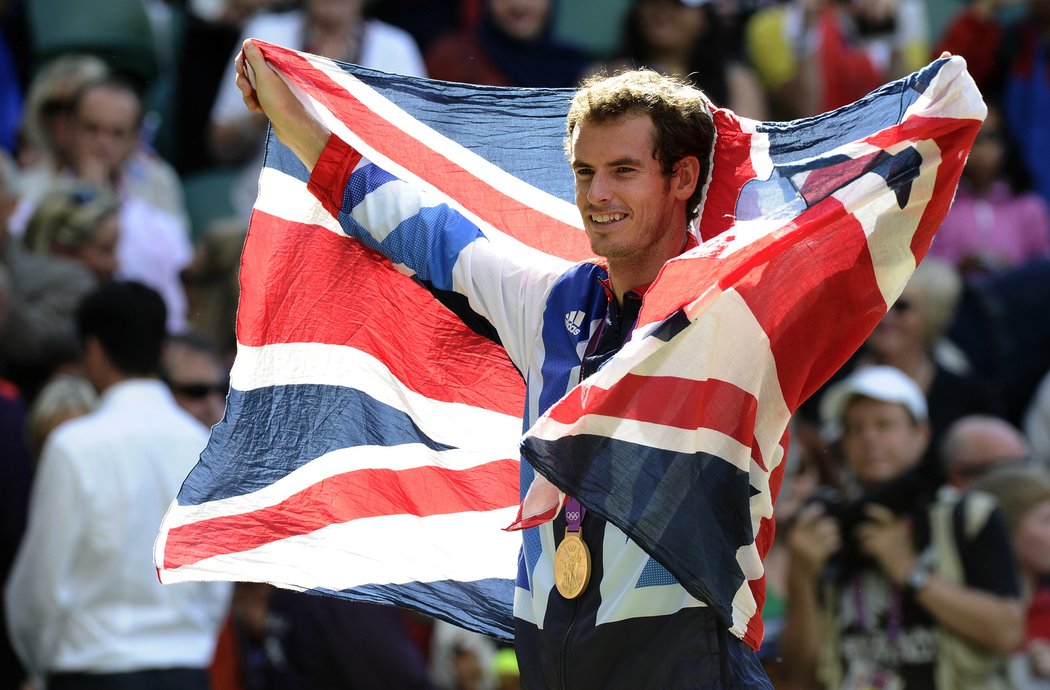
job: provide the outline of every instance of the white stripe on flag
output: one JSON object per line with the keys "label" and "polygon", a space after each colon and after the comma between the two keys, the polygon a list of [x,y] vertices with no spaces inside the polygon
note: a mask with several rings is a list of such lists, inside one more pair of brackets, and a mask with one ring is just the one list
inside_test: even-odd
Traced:
{"label": "white stripe on flag", "polygon": [[297,179],[276,169],[264,167],[261,172],[259,182],[259,193],[254,208],[273,216],[298,223],[319,225],[337,234],[346,236],[338,221],[329,214],[314,195],[308,190],[306,185]]}
{"label": "white stripe on flag", "polygon": [[439,442],[456,447],[485,447],[504,452],[506,458],[517,458],[521,426],[519,417],[460,403],[438,401],[411,390],[395,377],[385,365],[373,356],[351,347],[318,343],[291,343],[255,347],[239,344],[234,365],[231,371],[231,388],[242,391],[249,391],[264,387],[303,384],[340,386],[358,390],[380,402],[408,414],[425,435]]}
{"label": "white stripe on flag", "polygon": [[308,534],[272,542],[248,551],[213,557],[183,568],[163,571],[165,583],[212,579],[283,583],[299,588],[325,588],[337,591],[372,584],[427,582],[446,580],[474,581],[489,578],[514,580],[521,535],[500,529],[512,522],[517,512],[517,505],[501,510],[428,516],[423,518],[401,515],[359,519],[348,523],[332,525]]}
{"label": "white stripe on flag", "polygon": [[430,467],[454,470],[463,470],[483,465],[499,458],[493,458],[490,454],[459,449],[435,451],[420,444],[403,444],[395,446],[361,446],[336,450],[316,458],[269,485],[256,491],[194,505],[171,504],[165,522],[169,529],[208,519],[241,515],[275,506],[300,492],[322,484],[325,480],[358,470],[379,469],[396,471]]}
{"label": "white stripe on flag", "polygon": [[866,174],[855,182],[833,194],[862,226],[866,236],[878,286],[887,305],[892,304],[903,290],[916,266],[916,259],[911,250],[912,239],[928,203],[933,196],[938,168],[941,162],[941,150],[933,140],[925,140],[916,142],[905,141],[885,150],[894,154],[913,146],[922,158],[919,176],[912,181],[908,204],[904,209],[898,208],[896,195],[887,186],[885,178],[873,173]]}

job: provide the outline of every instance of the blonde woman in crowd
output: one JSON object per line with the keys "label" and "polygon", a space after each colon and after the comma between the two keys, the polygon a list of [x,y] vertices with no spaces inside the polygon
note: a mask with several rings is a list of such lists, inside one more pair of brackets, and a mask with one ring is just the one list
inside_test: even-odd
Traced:
{"label": "blonde woman in crowd", "polygon": [[105,191],[87,186],[81,186],[71,190],[55,191],[45,197],[27,225],[24,243],[29,250],[38,254],[65,257],[78,262],[91,271],[98,283],[104,283],[112,279],[118,268],[117,245],[120,234],[119,214],[120,204],[116,197]]}

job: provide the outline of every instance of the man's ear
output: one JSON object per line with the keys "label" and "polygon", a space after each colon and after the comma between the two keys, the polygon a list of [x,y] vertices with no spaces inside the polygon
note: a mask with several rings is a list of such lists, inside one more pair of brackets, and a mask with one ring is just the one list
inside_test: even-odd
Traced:
{"label": "man's ear", "polygon": [[695,190],[698,183],[700,170],[698,159],[694,156],[687,156],[678,161],[675,166],[672,176],[672,184],[676,198],[682,201],[686,201],[691,197]]}
{"label": "man's ear", "polygon": [[98,337],[94,335],[89,335],[84,338],[82,343],[84,359],[85,363],[108,361],[105,351]]}

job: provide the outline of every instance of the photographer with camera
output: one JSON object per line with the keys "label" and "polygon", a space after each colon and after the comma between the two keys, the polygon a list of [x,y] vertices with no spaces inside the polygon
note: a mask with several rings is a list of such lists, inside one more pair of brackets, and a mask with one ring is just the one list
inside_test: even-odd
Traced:
{"label": "photographer with camera", "polygon": [[993,498],[985,494],[928,486],[916,469],[930,439],[925,398],[917,385],[899,370],[886,366],[863,367],[830,389],[820,405],[824,421],[835,428],[851,486],[846,496],[821,494],[801,511],[786,535],[790,556],[786,626],[783,634],[785,663],[802,687],[966,690],[1005,688],[1004,656],[1020,643],[1023,632],[1016,566],[1003,519]]}

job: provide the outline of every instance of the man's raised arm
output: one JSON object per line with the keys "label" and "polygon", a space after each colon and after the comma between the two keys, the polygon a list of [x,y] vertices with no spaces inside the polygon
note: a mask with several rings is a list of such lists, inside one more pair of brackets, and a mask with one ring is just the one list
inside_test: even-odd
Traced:
{"label": "man's raised arm", "polygon": [[330,131],[310,114],[277,73],[268,66],[262,52],[252,39],[247,39],[236,59],[236,83],[241,92],[245,104],[250,111],[264,114],[270,121],[276,136],[296,154],[308,171],[312,171],[331,135]]}

